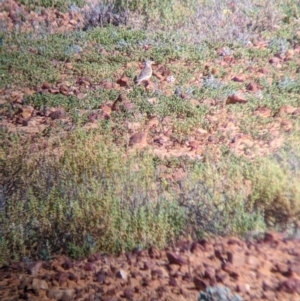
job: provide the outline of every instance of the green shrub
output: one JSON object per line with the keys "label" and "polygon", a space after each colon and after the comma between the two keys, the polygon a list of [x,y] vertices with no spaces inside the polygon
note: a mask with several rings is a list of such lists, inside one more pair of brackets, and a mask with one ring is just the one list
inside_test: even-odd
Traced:
{"label": "green shrub", "polygon": [[62,11],[66,11],[70,5],[75,5],[81,7],[83,6],[85,1],[83,0],[66,0],[68,1],[62,0],[21,0],[20,2],[26,6],[30,8],[41,7],[45,7],[56,8]]}
{"label": "green shrub", "polygon": [[226,235],[235,234],[243,236],[250,231],[264,231],[266,228],[263,216],[259,210],[248,210],[246,204],[249,192],[244,183],[245,176],[251,167],[248,162],[230,155],[225,157],[220,162],[216,162],[208,160],[205,164],[196,164],[189,176],[181,185],[182,192],[178,201],[180,205],[186,208],[188,218],[196,236],[207,234],[220,235]]}
{"label": "green shrub", "polygon": [[146,247],[153,244],[162,247],[182,233],[185,223],[184,210],[172,201],[172,197],[155,185],[156,179],[153,157],[146,155],[131,155],[125,158],[123,152],[107,142],[100,141],[95,134],[88,134],[83,130],[70,135],[66,141],[56,141],[58,155],[42,153],[34,156],[26,146],[19,152],[14,153],[7,149],[3,149],[2,158],[4,163],[1,175],[8,185],[10,180],[18,184],[14,190],[2,197],[5,199],[4,208],[0,213],[0,220],[1,228],[0,237],[16,259],[22,256],[48,257],[52,254],[63,250],[76,258],[98,250],[117,253],[123,250],[130,250],[137,246]]}
{"label": "green shrub", "polygon": [[[264,219],[268,226],[277,226],[285,228],[295,218],[299,219],[300,215],[300,196],[299,175],[290,169],[272,160],[261,160],[259,158],[253,167],[254,172],[249,177],[253,186],[253,190],[249,198],[249,209],[255,208],[261,210],[264,215]],[[285,158],[286,161],[289,158]]]}
{"label": "green shrub", "polygon": [[236,156],[227,151],[218,160],[213,156],[207,156],[205,162],[190,162],[180,159],[164,162],[173,170],[184,165],[187,171],[187,177],[176,183],[161,179],[158,167],[160,160],[146,153],[138,153],[126,154],[115,146],[109,128],[102,131],[92,132],[77,130],[59,138],[49,134],[49,148],[33,153],[20,136],[4,133],[1,146],[0,248],[7,251],[1,258],[4,263],[9,257],[17,260],[24,256],[47,259],[54,253],[63,252],[77,258],[82,257],[99,250],[116,253],[137,247],[142,248],[152,245],[162,247],[183,235],[190,235],[200,237],[207,235],[234,235],[244,236],[250,233],[263,232],[269,227],[288,228],[293,221],[299,219],[299,154],[295,147],[280,151],[273,156],[250,161]]}

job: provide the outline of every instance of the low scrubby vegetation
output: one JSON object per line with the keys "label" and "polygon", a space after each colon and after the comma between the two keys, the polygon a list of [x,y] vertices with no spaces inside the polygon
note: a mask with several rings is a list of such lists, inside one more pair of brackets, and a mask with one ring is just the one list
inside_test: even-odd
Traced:
{"label": "low scrubby vegetation", "polygon": [[237,294],[232,294],[229,288],[221,286],[217,286],[215,287],[208,287],[206,290],[206,292],[201,292],[199,296],[198,301],[223,301],[243,301],[243,298],[241,297]]}
{"label": "low scrubby vegetation", "polygon": [[168,181],[161,178],[161,167],[163,163],[176,166],[176,162],[163,162],[157,157],[144,153],[135,153],[127,156],[111,142],[109,137],[79,130],[71,134],[48,141],[51,145],[47,151],[32,152],[32,145],[24,143],[20,148],[20,137],[10,137],[3,140],[1,156],[1,182],[2,187],[1,204],[1,250],[8,250],[15,260],[32,255],[46,259],[63,250],[76,258],[98,250],[117,253],[135,248],[144,248],[154,244],[161,247],[185,235],[196,238],[204,237],[208,235],[225,235],[234,234],[243,236],[251,232],[264,232],[268,226],[284,229],[290,227],[295,218],[299,218],[300,209],[299,168],[292,167],[299,164],[299,156],[290,161],[290,149],[287,154],[279,153],[277,159],[258,159],[253,162],[230,155],[225,155],[216,163],[213,157],[204,163],[187,161],[188,176],[180,182]]}
{"label": "low scrubby vegetation", "polygon": [[[295,231],[300,212],[300,186],[299,117],[292,113],[277,120],[282,106],[300,107],[298,54],[294,50],[300,43],[298,28],[300,5],[295,1],[185,1],[138,1],[105,1],[84,6],[84,1],[19,1],[29,9],[41,15],[46,8],[72,13],[82,13],[84,19],[72,32],[52,33],[42,26],[39,30],[23,32],[16,26],[14,30],[0,32],[0,89],[7,98],[1,99],[0,158],[0,263],[27,258],[50,259],[53,254],[64,253],[79,258],[97,251],[117,253],[153,245],[162,247],[183,237],[198,238],[213,235],[237,235],[243,237],[271,229]],[[188,146],[192,137],[207,136],[199,145],[204,147],[203,153],[190,157],[188,151],[180,156],[161,156],[148,149],[130,151],[128,141],[135,123],[146,125],[151,118],[157,118],[159,124],[149,134],[154,142],[162,131],[173,143],[172,148]],[[40,113],[56,107],[64,111],[65,119],[52,120],[36,133],[28,135],[19,125],[13,131],[10,126],[15,122],[22,106],[30,106]],[[139,70],[138,66],[146,57],[155,59],[157,66],[155,71],[172,75],[176,84],[161,85],[158,77],[153,76],[153,89],[133,85],[134,78]],[[92,115],[101,110],[102,105],[114,103],[120,93],[120,87],[115,84],[121,77],[125,79],[125,91],[132,109],[115,111],[106,118],[96,118],[97,128],[88,128]],[[249,92],[240,103],[226,103],[227,99],[240,91]],[[238,154],[231,146],[240,135],[248,138]],[[18,94],[11,93],[24,88],[31,90],[16,103]],[[269,108],[268,117],[254,114],[256,109]],[[273,57],[284,58],[277,65],[269,62]],[[258,76],[258,71],[267,67],[268,71]],[[234,129],[227,130],[229,122],[234,123]],[[258,87],[249,91],[249,83]],[[279,139],[275,144],[273,134]],[[27,22],[23,15],[20,22]],[[109,89],[102,83],[110,83]],[[241,78],[232,81],[235,75]]]}

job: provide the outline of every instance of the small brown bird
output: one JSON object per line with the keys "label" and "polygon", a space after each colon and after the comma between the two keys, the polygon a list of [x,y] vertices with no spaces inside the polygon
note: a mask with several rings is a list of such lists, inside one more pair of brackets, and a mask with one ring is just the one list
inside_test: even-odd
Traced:
{"label": "small brown bird", "polygon": [[136,84],[138,85],[142,82],[144,81],[148,81],[152,75],[152,69],[151,65],[155,62],[154,61],[148,60],[146,61],[145,62],[144,69],[142,70],[140,74],[136,80]]}

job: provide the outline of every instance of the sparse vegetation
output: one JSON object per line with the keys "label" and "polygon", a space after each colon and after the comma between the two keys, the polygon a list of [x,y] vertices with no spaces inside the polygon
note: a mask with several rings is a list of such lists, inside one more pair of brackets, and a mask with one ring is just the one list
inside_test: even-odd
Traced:
{"label": "sparse vegetation", "polygon": [[104,27],[110,25],[118,26],[124,24],[122,25],[127,25],[128,19],[128,12],[122,7],[116,7],[113,3],[107,4],[102,3],[90,3],[88,7],[85,11],[85,24],[84,29],[86,30],[90,28],[97,27]]}
{"label": "sparse vegetation", "polygon": [[198,300],[199,301],[225,301],[243,301],[243,298],[241,297],[237,294],[232,294],[229,288],[221,286],[218,286],[214,287],[208,287],[206,290],[206,292],[200,292],[200,294]]}
{"label": "sparse vegetation", "polygon": [[84,5],[84,0],[66,0],[68,1],[60,0],[20,0],[20,2],[30,9],[34,9],[37,7],[52,8],[56,8],[62,11],[66,11],[71,5],[75,5],[80,7]]}
{"label": "sparse vegetation", "polygon": [[[105,1],[85,6],[83,1],[19,1],[28,8],[18,7],[15,18],[0,21],[0,112],[0,264],[26,257],[49,259],[56,253],[66,253],[77,259],[97,251],[118,252],[155,245],[161,247],[188,235],[195,238],[211,235],[238,235],[242,237],[252,232],[262,232],[268,229],[288,229],[300,217],[299,130],[299,51],[300,37],[298,27],[300,5],[293,1],[192,1],[133,1]],[[155,61],[154,74],[148,86],[134,86],[134,78],[139,72],[139,63],[150,58]],[[33,10],[39,16],[56,8],[57,28],[50,23],[27,22],[28,11]],[[147,131],[146,146],[133,152],[129,142],[131,135]],[[75,23],[71,30],[64,32],[60,28]],[[59,109],[65,114],[49,115]],[[30,107],[28,117],[22,109]],[[77,23],[76,14],[83,14]],[[125,100],[117,101],[121,93]]]}

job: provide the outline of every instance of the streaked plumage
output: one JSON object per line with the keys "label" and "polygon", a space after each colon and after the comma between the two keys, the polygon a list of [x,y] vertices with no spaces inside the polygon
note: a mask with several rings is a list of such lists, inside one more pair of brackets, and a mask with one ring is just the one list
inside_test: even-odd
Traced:
{"label": "streaked plumage", "polygon": [[149,80],[152,75],[152,68],[151,66],[154,62],[150,60],[146,60],[148,61],[145,61],[144,69],[142,70],[140,74],[136,80],[136,84],[138,85],[142,82],[148,80]]}

